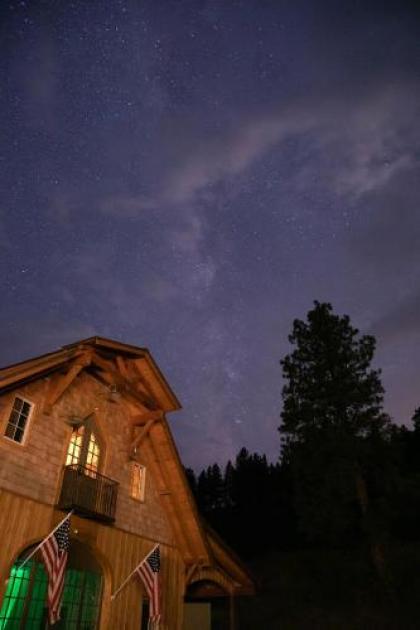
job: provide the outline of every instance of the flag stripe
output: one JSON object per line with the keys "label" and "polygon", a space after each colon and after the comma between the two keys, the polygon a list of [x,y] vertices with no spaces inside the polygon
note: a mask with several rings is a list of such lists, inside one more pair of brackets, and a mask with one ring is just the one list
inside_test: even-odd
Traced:
{"label": "flag stripe", "polygon": [[69,519],[67,519],[50,537],[46,539],[40,550],[42,555],[48,577],[48,587],[47,598],[49,622],[52,626],[60,619],[61,599],[63,594],[66,564],[67,564],[69,540]]}
{"label": "flag stripe", "polygon": [[138,567],[136,572],[144,584],[146,592],[149,598],[149,621],[158,623],[160,619],[159,584],[160,558],[160,554],[159,547],[156,547],[143,561]]}

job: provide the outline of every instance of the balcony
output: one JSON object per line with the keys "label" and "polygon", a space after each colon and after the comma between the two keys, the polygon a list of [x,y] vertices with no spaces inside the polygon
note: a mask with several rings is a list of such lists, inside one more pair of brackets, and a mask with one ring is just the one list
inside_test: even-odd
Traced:
{"label": "balcony", "polygon": [[58,507],[66,511],[73,509],[75,513],[97,520],[112,523],[115,519],[116,502],[119,483],[85,467],[77,464],[74,464],[64,467],[63,482]]}

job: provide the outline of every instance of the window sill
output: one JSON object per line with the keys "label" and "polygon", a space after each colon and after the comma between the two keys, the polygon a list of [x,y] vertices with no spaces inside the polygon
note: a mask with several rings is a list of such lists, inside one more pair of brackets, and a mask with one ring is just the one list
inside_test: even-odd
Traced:
{"label": "window sill", "polygon": [[130,494],[130,499],[136,502],[137,503],[144,504],[146,502],[145,499],[146,498],[138,498],[131,495]]}

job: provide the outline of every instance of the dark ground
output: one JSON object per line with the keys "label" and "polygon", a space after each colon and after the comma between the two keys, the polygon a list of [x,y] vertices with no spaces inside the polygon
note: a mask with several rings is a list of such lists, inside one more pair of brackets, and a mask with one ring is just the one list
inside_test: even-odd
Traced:
{"label": "dark ground", "polygon": [[392,576],[392,590],[389,594],[379,585],[364,549],[314,551],[278,552],[261,557],[253,562],[252,569],[260,583],[260,589],[255,598],[243,598],[238,601],[239,630],[414,630],[420,628],[420,543],[395,546],[389,550],[389,565]]}

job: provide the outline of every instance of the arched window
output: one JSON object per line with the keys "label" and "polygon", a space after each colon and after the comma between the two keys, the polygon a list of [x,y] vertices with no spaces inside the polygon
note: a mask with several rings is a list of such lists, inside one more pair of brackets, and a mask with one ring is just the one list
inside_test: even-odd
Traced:
{"label": "arched window", "polygon": [[93,476],[99,471],[101,462],[101,447],[96,428],[95,428],[92,415],[81,426],[74,429],[70,441],[67,452],[66,465],[79,465],[83,467],[86,474]]}
{"label": "arched window", "polygon": [[[97,627],[102,594],[102,570],[88,547],[77,541],[72,540],[66,570],[61,614],[63,618],[56,627],[74,630],[95,630]],[[22,568],[20,566],[30,550],[29,548],[17,559],[10,572],[0,610],[0,630],[43,629],[47,627],[47,610],[46,599],[48,579],[44,566],[39,553]]]}

